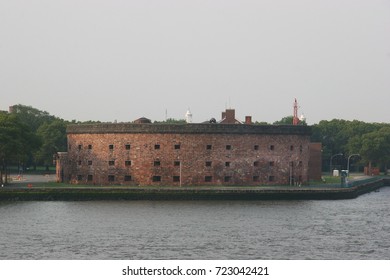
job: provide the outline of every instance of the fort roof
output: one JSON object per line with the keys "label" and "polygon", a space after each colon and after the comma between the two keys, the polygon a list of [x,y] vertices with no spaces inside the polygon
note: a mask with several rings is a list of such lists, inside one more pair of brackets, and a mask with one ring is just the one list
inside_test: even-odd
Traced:
{"label": "fort roof", "polygon": [[115,133],[130,134],[136,133],[151,134],[161,133],[162,134],[252,134],[295,135],[311,135],[311,127],[307,126],[277,125],[259,125],[237,124],[212,124],[208,123],[190,124],[168,124],[126,123],[100,123],[98,124],[87,124],[69,125],[67,128],[67,134],[111,134]]}

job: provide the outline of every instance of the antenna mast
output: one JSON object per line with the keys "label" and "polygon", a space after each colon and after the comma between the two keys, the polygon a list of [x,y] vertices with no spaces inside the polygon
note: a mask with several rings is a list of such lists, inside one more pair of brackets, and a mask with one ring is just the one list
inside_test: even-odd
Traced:
{"label": "antenna mast", "polygon": [[293,121],[293,125],[298,125],[299,121],[298,114],[298,103],[296,98],[295,97],[294,106]]}

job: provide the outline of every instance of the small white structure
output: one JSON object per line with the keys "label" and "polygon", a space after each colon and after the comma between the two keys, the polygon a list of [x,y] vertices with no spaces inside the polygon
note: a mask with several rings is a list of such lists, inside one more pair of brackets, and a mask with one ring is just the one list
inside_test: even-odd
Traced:
{"label": "small white structure", "polygon": [[190,109],[188,109],[185,115],[186,124],[187,123],[192,123],[192,112],[191,114]]}

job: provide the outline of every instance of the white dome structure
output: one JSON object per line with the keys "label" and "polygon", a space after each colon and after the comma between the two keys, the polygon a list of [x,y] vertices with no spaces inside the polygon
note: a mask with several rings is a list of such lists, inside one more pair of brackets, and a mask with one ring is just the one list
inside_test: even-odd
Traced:
{"label": "white dome structure", "polygon": [[192,123],[192,112],[191,114],[190,109],[188,109],[185,115],[186,124],[187,123]]}

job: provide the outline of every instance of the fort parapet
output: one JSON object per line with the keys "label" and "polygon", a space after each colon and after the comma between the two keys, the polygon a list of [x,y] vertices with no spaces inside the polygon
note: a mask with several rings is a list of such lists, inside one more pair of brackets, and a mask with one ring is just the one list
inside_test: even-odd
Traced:
{"label": "fort parapet", "polygon": [[116,133],[141,133],[152,134],[156,133],[163,134],[242,134],[283,135],[311,135],[311,127],[307,126],[277,125],[258,125],[236,124],[156,124],[145,124],[123,123],[103,123],[99,124],[92,124],[70,125],[67,128],[67,134],[93,134]]}

